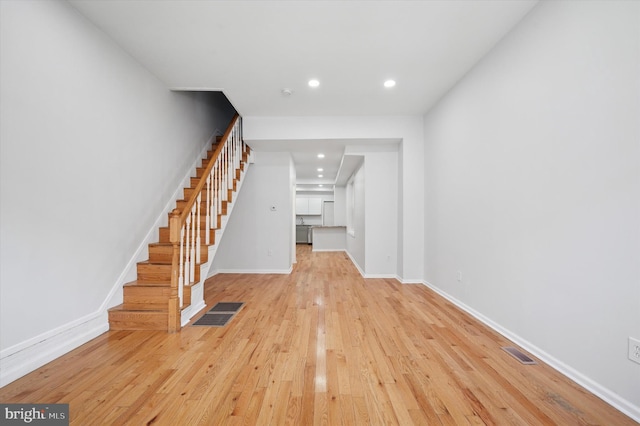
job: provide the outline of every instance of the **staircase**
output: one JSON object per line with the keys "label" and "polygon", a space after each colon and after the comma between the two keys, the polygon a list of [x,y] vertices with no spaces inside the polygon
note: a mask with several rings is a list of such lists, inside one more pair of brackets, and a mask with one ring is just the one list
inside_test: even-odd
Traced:
{"label": "staircase", "polygon": [[[250,150],[241,139],[240,117],[236,115],[224,135],[214,143],[191,179],[189,188],[184,188],[184,198],[176,201],[176,207],[169,215],[168,226],[159,228],[159,241],[148,245],[149,260],[137,263],[137,280],[125,284],[123,288],[123,303],[108,310],[110,330],[157,330],[176,331],[180,329],[185,311],[192,307],[193,289],[200,284],[197,298],[202,299],[202,291],[201,278],[201,267],[211,260],[215,251],[216,234],[220,236],[227,211],[248,163]],[[187,313],[188,317],[196,312]]]}

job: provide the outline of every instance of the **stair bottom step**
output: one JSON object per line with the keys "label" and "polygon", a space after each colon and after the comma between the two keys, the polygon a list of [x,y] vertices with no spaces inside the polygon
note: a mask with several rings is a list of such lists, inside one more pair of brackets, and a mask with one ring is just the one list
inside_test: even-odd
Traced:
{"label": "stair bottom step", "polygon": [[168,312],[156,311],[126,310],[123,304],[109,310],[108,314],[109,318],[110,330],[167,330],[168,324]]}

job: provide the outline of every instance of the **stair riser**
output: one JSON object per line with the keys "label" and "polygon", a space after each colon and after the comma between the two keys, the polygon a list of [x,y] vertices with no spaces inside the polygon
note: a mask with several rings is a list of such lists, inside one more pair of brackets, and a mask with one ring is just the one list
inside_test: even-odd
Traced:
{"label": "stair riser", "polygon": [[[193,188],[184,188],[183,191],[184,198],[185,200],[189,200],[195,192]],[[206,189],[204,189],[201,191],[202,197],[202,201],[205,201],[206,203]]]}
{"label": "stair riser", "polygon": [[[209,162],[210,161],[213,154],[213,152],[208,152],[207,154],[207,158],[202,159],[201,166],[200,165],[199,169],[204,169],[208,166]],[[193,177],[192,179],[194,179]],[[192,186],[194,186],[193,184]]]}
{"label": "stair riser", "polygon": [[200,181],[200,177],[191,177],[190,180],[190,186],[191,188],[195,188],[199,182]]}
{"label": "stair riser", "polygon": [[[177,209],[181,212],[186,208],[187,204],[187,200],[182,199],[184,200],[177,200],[176,203],[176,209]],[[207,201],[205,200],[200,203],[201,212],[206,212]]]}
{"label": "stair riser", "polygon": [[[171,264],[173,260],[173,246],[149,246],[149,262],[156,264]],[[208,247],[205,245],[201,245],[201,255],[200,264],[208,262]]]}
{"label": "stair riser", "polygon": [[149,310],[168,311],[168,303],[171,293],[170,287],[146,286],[137,285],[133,286],[124,286],[124,299],[123,308],[129,310]]}
{"label": "stair riser", "polygon": [[[190,184],[189,188],[194,188],[199,184],[200,180],[202,177],[202,173],[203,173],[206,166],[206,164],[202,166],[204,167],[198,168],[202,170],[196,177],[191,177],[190,180]],[[239,179],[239,177],[237,173],[236,174],[236,179]],[[241,170],[237,170],[238,173]]]}
{"label": "stair riser", "polygon": [[[128,284],[123,287],[124,303],[120,306],[121,310],[142,311],[168,311],[169,300],[171,295],[170,283],[165,286],[155,285],[147,285],[136,281],[136,284]],[[188,306],[191,302],[191,286],[185,286],[183,289],[183,305]]]}
{"label": "stair riser", "polygon": [[147,312],[135,311],[109,311],[109,320],[110,330],[167,330],[168,326],[168,312],[151,311]]}
{"label": "stair riser", "polygon": [[[184,200],[177,200],[176,203],[176,209],[177,209],[182,212],[186,207],[187,205],[188,200],[182,199]],[[206,200],[200,202],[201,212],[206,212],[206,208],[207,202]],[[222,201],[222,207],[223,211],[222,214],[226,214],[226,205],[229,201]]]}
{"label": "stair riser", "polygon": [[[192,183],[191,187],[183,189],[184,199],[189,200],[195,192],[195,189],[198,183],[197,181],[195,184]],[[237,184],[240,178],[241,170],[238,169],[236,173],[238,177],[232,181],[232,191],[235,191],[237,188]],[[201,202],[206,202],[206,184],[201,190],[202,197]],[[197,178],[191,178],[192,180]]]}
{"label": "stair riser", "polygon": [[[203,230],[207,223],[207,216],[206,212],[203,207],[203,209],[201,211],[200,218],[199,216],[201,228]],[[169,213],[168,215],[169,221],[171,217],[171,213]]]}
{"label": "stair riser", "polygon": [[[159,243],[170,243],[169,228],[159,228]],[[210,240],[209,245],[215,244],[215,230],[210,230]],[[201,243],[205,242],[206,231],[202,228],[200,233],[201,239]],[[218,217],[218,229],[221,225],[221,217]]]}
{"label": "stair riser", "polygon": [[173,259],[173,246],[169,245],[167,246],[149,246],[149,262],[152,263],[171,264]]}
{"label": "stair riser", "polygon": [[139,283],[144,281],[156,283],[171,283],[171,265],[141,264],[137,264],[137,275]]}
{"label": "stair riser", "polygon": [[[205,164],[201,167],[196,168],[196,173],[195,178],[201,178],[204,173],[207,164]],[[243,162],[242,161],[239,169],[236,169],[236,173],[237,173],[237,171],[243,168],[242,164],[247,162],[244,159]],[[240,178],[236,175],[236,178],[238,179]],[[194,179],[193,177],[190,179]]]}
{"label": "stair riser", "polygon": [[[171,283],[171,276],[172,264],[157,264],[139,263],[137,266],[138,281],[141,282],[164,283]],[[200,282],[200,270],[199,265],[196,265],[195,270],[195,277],[192,278],[192,282]]]}
{"label": "stair riser", "polygon": [[[180,207],[176,207],[181,211],[186,207],[186,201],[190,200],[192,195],[195,192],[190,188],[184,190],[184,197],[185,203],[180,203]],[[228,199],[225,201],[232,202],[232,196],[235,191],[237,191],[237,183],[238,182],[234,181],[233,188],[227,190]],[[202,191],[202,196],[200,202],[202,211],[205,211],[206,206],[207,202],[206,191]],[[176,202],[176,206],[178,206],[178,202]],[[224,200],[221,202],[225,202]],[[197,199],[196,202],[197,204]]]}
{"label": "stair riser", "polygon": [[198,178],[199,178],[203,175],[207,165],[209,164],[205,163],[200,167],[197,167],[196,169],[196,173],[195,177]]}

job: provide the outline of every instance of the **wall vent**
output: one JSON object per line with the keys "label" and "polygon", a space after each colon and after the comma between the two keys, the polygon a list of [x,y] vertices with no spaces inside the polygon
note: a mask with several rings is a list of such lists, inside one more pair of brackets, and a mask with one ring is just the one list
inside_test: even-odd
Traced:
{"label": "wall vent", "polygon": [[503,351],[504,350],[523,364],[529,365],[533,365],[537,364],[537,362],[516,348],[514,347],[502,347]]}

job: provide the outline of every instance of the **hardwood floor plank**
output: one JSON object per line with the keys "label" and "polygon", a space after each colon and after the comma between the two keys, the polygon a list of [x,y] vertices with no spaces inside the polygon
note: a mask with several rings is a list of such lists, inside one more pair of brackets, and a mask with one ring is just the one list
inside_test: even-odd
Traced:
{"label": "hardwood floor plank", "polygon": [[363,279],[344,253],[313,253],[307,245],[298,247],[297,263],[290,275],[221,274],[206,281],[204,292],[208,308],[221,300],[246,303],[227,326],[219,328],[187,326],[174,335],[156,331],[115,331],[106,333],[28,375],[0,389],[0,402],[70,403],[71,425],[101,424],[130,425],[220,425],[288,424],[293,425],[468,425],[632,425],[636,423],[545,364],[521,365],[499,347],[513,344],[422,285],[402,285],[391,279]]}
{"label": "hardwood floor plank", "polygon": [[327,403],[327,396],[326,392],[315,392],[314,401],[313,423],[306,423],[304,424],[323,425],[328,425],[329,420],[328,416]]}

